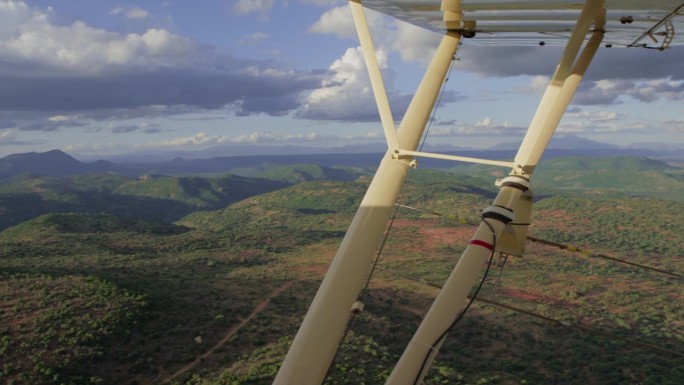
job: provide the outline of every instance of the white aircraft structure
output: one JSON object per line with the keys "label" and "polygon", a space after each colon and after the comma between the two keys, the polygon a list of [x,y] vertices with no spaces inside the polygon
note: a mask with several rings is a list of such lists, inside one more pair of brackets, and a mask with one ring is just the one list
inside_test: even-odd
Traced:
{"label": "white aircraft structure", "polygon": [[[388,149],[309,309],[274,381],[278,385],[318,385],[322,383],[340,344],[351,314],[364,308],[358,300],[370,271],[373,259],[407,174],[419,156],[510,167],[510,174],[498,183],[500,189],[491,206],[485,208],[478,228],[387,380],[386,385],[415,385],[420,384],[446,336],[469,305],[468,295],[495,252],[522,255],[532,208],[531,176],[600,45],[664,50],[672,46],[684,44],[684,38],[675,34],[684,32],[684,0],[349,0],[350,6],[369,73]],[[512,161],[478,159],[416,151],[450,65],[463,38],[469,43],[511,46],[530,44],[565,45],[562,54],[517,153]],[[444,35],[398,128],[395,125],[364,13],[366,7]]]}

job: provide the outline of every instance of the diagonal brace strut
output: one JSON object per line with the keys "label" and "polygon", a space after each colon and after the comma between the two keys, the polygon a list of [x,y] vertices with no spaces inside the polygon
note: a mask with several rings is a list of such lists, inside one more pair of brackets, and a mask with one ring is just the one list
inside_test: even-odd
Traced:
{"label": "diagonal brace strut", "polygon": [[[481,222],[472,239],[438,295],[387,381],[386,385],[419,385],[426,374],[446,336],[460,318],[463,310],[469,306],[467,299],[483,267],[493,256],[497,248],[496,243],[506,225],[514,220],[515,215],[513,211],[524,192],[530,188],[529,179],[540,159],[574,94],[603,37],[603,26],[605,22],[605,11],[602,0],[587,0],[550,83],[547,88],[514,161],[515,165],[510,175],[502,181],[501,188],[492,205],[484,210]],[[595,26],[591,37],[578,59],[578,54],[591,25]]]}

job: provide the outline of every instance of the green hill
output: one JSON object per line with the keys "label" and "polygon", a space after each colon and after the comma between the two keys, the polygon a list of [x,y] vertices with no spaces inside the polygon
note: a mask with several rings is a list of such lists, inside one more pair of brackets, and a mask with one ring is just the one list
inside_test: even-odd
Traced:
{"label": "green hill", "polygon": [[[567,195],[576,193],[609,196],[646,196],[678,201],[684,200],[684,170],[659,161],[645,158],[624,157],[606,158],[561,158],[544,161],[536,169],[532,178],[532,185],[537,195],[560,194]],[[472,166],[458,166],[449,170],[477,177],[503,177],[507,171],[499,167],[476,165]]]}
{"label": "green hill", "polygon": [[172,177],[148,175],[120,185],[114,192],[123,195],[139,196],[180,202],[202,209],[213,209],[223,207],[251,196],[279,189],[288,185],[284,183],[260,178],[250,178],[231,175],[216,178],[194,177]]}
{"label": "green hill", "polygon": [[79,371],[79,367],[89,364],[104,354],[116,338],[129,338],[130,328],[145,305],[144,296],[132,294],[110,283],[96,278],[78,275],[53,276],[38,274],[12,274],[0,273],[0,302],[3,310],[0,314],[0,356],[2,360],[2,369],[0,373],[0,382],[8,384],[27,384],[96,383],[101,380],[96,376],[87,376]]}
{"label": "green hill", "polygon": [[286,183],[264,179],[249,178],[230,175],[218,178],[208,178],[149,176],[138,178],[130,178],[112,174],[91,174],[71,177],[57,177],[26,175],[15,177],[0,186],[0,230],[43,214],[58,212],[103,213],[124,217],[165,222],[172,222],[194,211],[221,208],[250,196],[285,187]]}
{"label": "green hill", "polygon": [[0,159],[0,180],[24,173],[34,173],[42,175],[66,176],[92,173],[106,173],[110,172],[125,173],[130,171],[125,168],[109,162],[100,160],[92,163],[84,163],[59,150],[50,150],[50,151],[39,153],[34,152],[9,155]]}
{"label": "green hill", "polygon": [[262,178],[293,183],[297,183],[306,181],[321,180],[352,181],[360,176],[362,177],[373,173],[366,169],[346,167],[328,167],[312,164],[303,164],[281,165],[270,163],[265,163],[261,165],[250,167],[241,167],[232,169],[231,172],[237,175],[256,178]]}

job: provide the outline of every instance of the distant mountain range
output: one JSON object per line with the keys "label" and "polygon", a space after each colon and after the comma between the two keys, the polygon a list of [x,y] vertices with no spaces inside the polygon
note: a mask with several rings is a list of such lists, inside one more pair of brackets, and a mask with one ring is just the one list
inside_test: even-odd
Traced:
{"label": "distant mountain range", "polygon": [[111,172],[125,174],[129,171],[126,168],[107,161],[101,160],[88,163],[79,161],[67,154],[59,150],[53,150],[41,153],[34,152],[10,155],[0,159],[0,179],[2,179],[19,174],[34,174],[58,176],[66,176],[90,173],[106,173]]}
{"label": "distant mountain range", "polygon": [[[304,151],[305,147],[272,147],[274,154],[252,155],[239,155],[207,157],[206,154],[219,153],[218,148],[200,153],[190,153],[194,157],[159,158],[164,160],[135,162],[136,157],[120,158],[116,163],[108,160],[98,160],[91,162],[82,162],[59,150],[53,150],[41,153],[34,152],[10,155],[0,159],[0,180],[20,174],[32,174],[58,176],[66,176],[96,173],[115,173],[128,176],[136,176],[148,174],[183,175],[233,173],[252,176],[252,171],[240,172],[234,171],[270,163],[280,165],[313,164],[326,167],[337,166],[371,168],[377,167],[384,151],[383,145],[367,145],[355,148],[358,153],[352,153],[351,147],[337,148],[337,153],[329,153],[332,149],[317,149],[320,153],[291,153],[298,151]],[[684,162],[684,149],[675,150],[629,149],[569,135],[553,139],[544,156],[545,160],[563,157],[616,157],[620,156],[643,157],[668,162]],[[504,143],[485,150],[459,149],[445,145],[426,147],[423,151],[438,152],[487,159],[513,159],[518,143]],[[422,168],[444,168],[453,166],[454,162],[424,158],[418,161]],[[289,149],[290,154],[278,153]],[[307,149],[313,152],[313,148]]]}
{"label": "distant mountain range", "polygon": [[[235,144],[216,146],[196,151],[157,151],[135,152],[107,156],[103,159],[119,164],[136,163],[159,163],[178,158],[189,159],[203,159],[219,157],[268,156],[325,155],[385,153],[386,145],[382,140],[377,142],[333,147],[318,147],[286,145],[282,146]],[[573,155],[590,156],[605,156],[601,152],[610,151],[607,156],[641,156],[650,157],[666,161],[684,161],[684,144],[647,142],[620,146],[592,140],[575,135],[558,135],[553,137],[549,145],[549,151],[556,150],[573,151]],[[426,143],[422,151],[445,153],[459,152],[478,153],[505,151],[513,152],[518,149],[520,142],[507,142],[483,149],[478,149],[442,144]],[[83,160],[93,161],[103,158],[82,157]],[[550,157],[558,157],[551,154]]]}

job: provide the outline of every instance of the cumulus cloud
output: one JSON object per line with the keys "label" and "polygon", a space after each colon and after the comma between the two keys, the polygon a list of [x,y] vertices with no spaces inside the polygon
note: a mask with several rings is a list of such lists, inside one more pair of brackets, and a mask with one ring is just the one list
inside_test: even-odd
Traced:
{"label": "cumulus cloud", "polygon": [[[295,115],[301,118],[323,120],[378,121],[379,117],[364,58],[360,47],[346,49],[345,53],[330,66],[327,78],[322,81],[320,88],[309,93],[302,106]],[[434,33],[415,30],[417,28],[403,22],[393,21],[374,11],[366,11],[370,28],[375,30],[374,36],[378,37],[375,46],[376,54],[395,119],[400,119],[411,101],[412,95],[398,92],[393,89],[394,72],[388,68],[388,55],[392,52],[398,52],[405,61],[424,61],[429,52],[434,49]],[[333,34],[341,38],[356,34],[348,7],[336,7],[323,14],[321,18],[309,28],[311,32]],[[445,91],[440,100],[442,104],[452,102],[462,97],[452,91]],[[404,40],[401,45],[397,43],[396,34],[384,33],[397,28]]]}
{"label": "cumulus cloud", "polygon": [[549,76],[536,75],[538,76],[533,76],[530,81],[530,89],[535,92],[540,94],[544,92],[548,85],[550,80]]}
{"label": "cumulus cloud", "polygon": [[399,53],[403,61],[408,62],[418,62],[427,63],[432,56],[442,36],[433,32],[402,21],[396,21],[397,35],[392,44],[393,50]]}
{"label": "cumulus cloud", "polygon": [[203,109],[216,109],[228,105],[237,104],[245,107],[238,113],[282,115],[298,107],[301,93],[318,87],[322,78],[320,74],[280,69],[278,64],[238,59],[163,29],[149,29],[141,33],[123,34],[92,27],[80,21],[65,26],[55,22],[52,11],[32,8],[22,2],[0,2],[0,85],[0,109],[6,111],[59,111],[63,114],[78,111],[106,110],[113,111],[125,111],[159,105],[170,106],[188,106]]}
{"label": "cumulus cloud", "polygon": [[634,88],[634,83],[625,81],[609,80],[601,80],[594,82],[584,82],[579,89],[573,100],[573,103],[579,105],[607,105],[621,103],[618,99],[620,96],[628,92]]}
{"label": "cumulus cloud", "polygon": [[204,147],[222,145],[243,145],[247,144],[256,145],[286,145],[339,146],[343,144],[368,143],[369,141],[384,144],[384,137],[382,133],[377,131],[366,132],[331,134],[323,134],[315,132],[277,133],[261,130],[232,136],[228,135],[211,135],[204,132],[200,132],[194,135],[175,138],[160,142],[153,145],[159,147]]}
{"label": "cumulus cloud", "polygon": [[[341,38],[352,38],[356,36],[356,32],[350,9],[348,6],[339,6],[331,9],[323,13],[317,21],[309,27],[309,31],[313,33],[324,34],[332,34]],[[369,25],[377,25],[377,14],[371,12],[367,12],[366,11]]]}
{"label": "cumulus cloud", "polygon": [[319,134],[315,133],[295,134],[276,134],[268,132],[253,132],[253,133],[237,136],[229,139],[230,142],[238,144],[243,143],[250,143],[254,144],[259,143],[277,143],[290,142],[294,143],[313,142],[319,138]]}
{"label": "cumulus cloud", "polygon": [[263,131],[259,131],[235,136],[217,135],[211,135],[204,132],[199,132],[194,135],[175,138],[163,141],[152,146],[171,147],[208,146],[214,145],[237,144],[284,144],[288,143],[299,144],[306,142],[316,142],[321,138],[319,134],[315,133],[303,133],[281,134]]}
{"label": "cumulus cloud", "polygon": [[123,15],[126,19],[143,20],[149,16],[149,12],[145,10],[138,7],[132,7],[126,8],[119,6],[112,9],[109,13],[109,15]]}
{"label": "cumulus cloud", "polygon": [[605,105],[618,104],[624,102],[624,98],[629,97],[646,103],[650,103],[662,99],[670,100],[671,101],[684,99],[684,81],[666,78],[662,79],[654,79],[638,81],[618,80],[614,79],[583,83],[578,91],[573,101],[574,104],[583,105]]}
{"label": "cumulus cloud", "polygon": [[635,132],[646,129],[652,129],[649,125],[636,119],[630,119],[623,114],[608,110],[587,110],[579,108],[573,108],[567,112],[565,117],[558,128],[558,133],[602,133],[625,132]]}
{"label": "cumulus cloud", "polygon": [[[347,49],[343,56],[330,66],[329,75],[322,83],[320,88],[313,91],[309,94],[301,108],[297,111],[296,116],[302,118],[324,120],[379,121],[378,110],[374,99],[361,49],[357,47]],[[393,113],[397,116],[401,116],[410,102],[410,95],[388,92]],[[387,69],[387,57],[385,51],[377,51],[379,64],[384,71],[385,80],[392,79],[391,73]]]}
{"label": "cumulus cloud", "polygon": [[[308,95],[302,107],[297,111],[296,116],[302,118],[324,120],[371,121],[380,120],[365,64],[360,47],[346,49],[345,53],[330,66],[328,77],[321,82],[321,87]],[[387,66],[388,54],[397,53],[405,61],[426,62],[439,41],[438,35],[403,22],[392,19],[372,10],[366,10],[365,13],[374,42],[379,64],[383,73],[383,78],[395,119],[400,119],[410,102],[412,96],[395,91],[392,86],[394,74]],[[313,24],[309,28],[309,32],[334,35],[343,39],[352,38],[356,40],[356,32],[349,7],[345,5],[333,8],[327,11]],[[443,94],[441,102],[446,103],[457,100],[458,94],[448,91]]]}
{"label": "cumulus cloud", "polygon": [[[435,33],[402,21],[390,18],[373,10],[366,9],[365,14],[376,49],[398,53],[405,62],[421,62],[426,63],[432,55],[441,37]],[[309,32],[334,35],[340,38],[356,38],[356,31],[350,9],[347,5],[333,8],[324,13],[316,22],[309,27]]]}
{"label": "cumulus cloud", "polygon": [[676,100],[684,100],[684,80],[674,81],[669,78],[666,79],[659,79],[646,81],[639,84],[635,89],[632,95],[635,98],[643,102],[653,102],[661,98],[673,101]]}
{"label": "cumulus cloud", "polygon": [[518,126],[506,121],[499,123],[495,121],[492,117],[485,117],[480,120],[473,122],[467,122],[455,120],[444,121],[438,122],[437,127],[430,129],[430,137],[447,137],[460,135],[477,136],[489,136],[494,134],[508,136],[517,136],[525,132],[527,127]]}
{"label": "cumulus cloud", "polygon": [[166,146],[176,146],[197,145],[201,145],[223,143],[228,138],[223,136],[216,136],[208,135],[204,132],[200,132],[192,136],[189,136],[170,139],[165,141],[161,142],[161,145]]}
{"label": "cumulus cloud", "polygon": [[0,43],[0,71],[20,70],[19,65],[30,65],[48,72],[46,74],[79,74],[98,75],[134,67],[140,68],[186,66],[208,59],[213,53],[206,48],[198,46],[188,39],[171,33],[163,29],[150,29],[140,34],[121,34],[91,27],[81,21],[65,26],[58,25],[39,14],[29,20],[6,28],[11,29],[14,33],[8,35]]}

